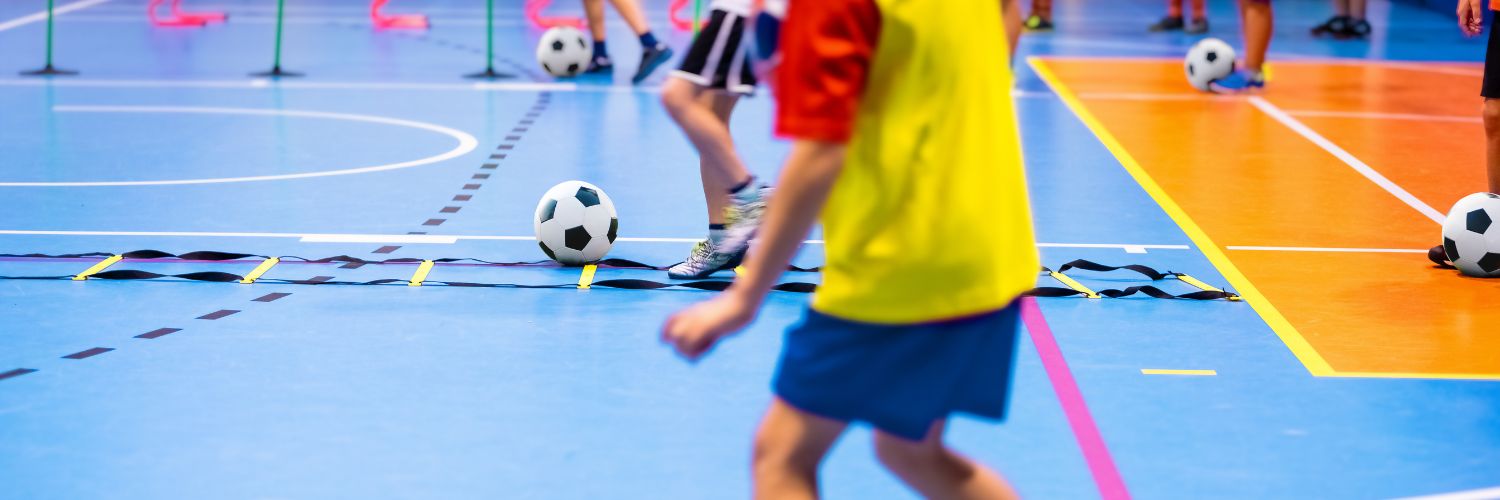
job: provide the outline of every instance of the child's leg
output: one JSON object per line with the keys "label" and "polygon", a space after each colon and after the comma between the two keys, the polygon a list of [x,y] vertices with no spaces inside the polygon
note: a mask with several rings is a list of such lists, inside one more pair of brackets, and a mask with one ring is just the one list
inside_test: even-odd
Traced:
{"label": "child's leg", "polygon": [[1488,170],[1489,192],[1494,193],[1500,193],[1500,100],[1494,99],[1486,99],[1483,108],[1483,118],[1486,134],[1487,152],[1486,157]]}
{"label": "child's leg", "polygon": [[1350,0],[1333,0],[1334,12],[1336,16],[1350,16]]}
{"label": "child's leg", "polygon": [[[733,140],[728,127],[728,118],[737,100],[737,96],[703,88],[682,78],[669,78],[662,91],[662,102],[670,115],[682,129],[699,153],[705,191],[711,191],[710,187],[718,187],[717,193],[724,196],[721,200],[726,200],[730,188],[745,183],[751,177],[734,148]],[[710,204],[714,203],[713,196],[710,196]]]}
{"label": "child's leg", "polygon": [[584,8],[589,30],[593,39],[596,43],[603,42],[606,36],[605,31],[604,8],[604,0],[583,0]]}
{"label": "child's leg", "polygon": [[1191,6],[1193,19],[1207,19],[1206,0],[1191,0]]}
{"label": "child's leg", "polygon": [[1049,21],[1052,19],[1053,10],[1052,7],[1052,0],[1033,0],[1031,14],[1042,18]]}
{"label": "child's leg", "polygon": [[999,474],[948,448],[943,442],[942,437],[947,422],[938,422],[933,425],[922,441],[912,441],[876,430],[875,445],[877,455],[882,464],[923,496],[929,498],[974,499],[1012,499],[1020,498]]}
{"label": "child's leg", "polygon": [[1269,0],[1242,0],[1241,10],[1246,42],[1246,66],[1248,70],[1257,73],[1263,72],[1273,28],[1272,6]]}
{"label": "child's leg", "polygon": [[1355,19],[1365,19],[1367,11],[1367,0],[1342,0],[1346,3],[1345,10],[1346,14]]}
{"label": "child's leg", "polygon": [[1179,18],[1183,17],[1182,0],[1168,0],[1168,16],[1171,17]]}
{"label": "child's leg", "polygon": [[754,499],[813,499],[818,497],[817,470],[822,459],[848,425],[843,422],[824,418],[797,410],[779,399],[775,399],[764,416],[755,437],[752,462],[753,466]]}
{"label": "child's leg", "polygon": [[636,35],[641,35],[650,31],[649,25],[636,0],[610,0],[610,2]]}

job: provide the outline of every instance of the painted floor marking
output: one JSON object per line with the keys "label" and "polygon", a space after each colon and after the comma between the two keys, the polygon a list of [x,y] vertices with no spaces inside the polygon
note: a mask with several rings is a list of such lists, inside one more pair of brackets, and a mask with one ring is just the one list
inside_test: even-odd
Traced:
{"label": "painted floor marking", "polygon": [[1259,96],[1252,96],[1247,101],[1267,115],[1320,147],[1374,183],[1411,207],[1439,224],[1443,223],[1445,215],[1424,202],[1360,160],[1352,154],[1337,145],[1265,99]]}
{"label": "painted floor marking", "polygon": [[1400,498],[1395,500],[1493,500],[1500,499],[1500,487],[1493,487],[1480,489],[1421,496]]}
{"label": "painted floor marking", "polygon": [[[369,234],[295,233],[254,232],[137,231],[74,231],[52,230],[0,230],[0,235],[71,236],[187,237],[283,238],[296,238],[305,243],[368,243],[433,244],[454,244],[460,240],[501,241],[535,241],[535,237],[527,235],[481,235]],[[1134,254],[1143,254],[1150,250],[1174,250],[1185,251],[1191,248],[1186,245],[1114,243],[1049,243],[1036,243],[1039,248],[1066,248],[1117,249]],[[653,243],[696,243],[703,238],[674,237],[619,237],[616,242]],[[804,240],[805,244],[822,245],[823,239]]]}
{"label": "painted floor marking", "polygon": [[1142,375],[1164,375],[1187,376],[1217,376],[1216,370],[1200,369],[1140,369]]}
{"label": "painted floor marking", "polygon": [[1209,236],[1145,169],[1108,129],[1061,80],[1041,58],[1031,57],[1026,60],[1037,76],[1057,94],[1064,104],[1093,134],[1140,186],[1195,244],[1226,280],[1230,282],[1311,374],[1318,376],[1332,375],[1334,370],[1289,321],[1238,268]]}
{"label": "painted floor marking", "polygon": [[290,174],[224,178],[141,181],[61,182],[0,182],[0,187],[83,187],[106,186],[183,185],[283,180],[358,174],[409,168],[437,163],[461,156],[477,148],[478,141],[474,136],[459,130],[423,122],[359,114],[273,109],[209,107],[149,106],[57,106],[52,109],[57,112],[105,113],[218,114],[261,116],[279,116],[343,120],[400,126],[434,132],[454,138],[458,143],[454,148],[444,153],[415,160],[368,167]]}
{"label": "painted floor marking", "polygon": [[1020,303],[1022,321],[1030,335],[1046,372],[1100,493],[1104,500],[1129,500],[1130,495],[1086,403],[1049,326],[1034,299],[1026,296]]}
{"label": "painted floor marking", "polygon": [[64,359],[81,360],[115,350],[112,348],[96,347],[61,357]]}
{"label": "painted floor marking", "polygon": [[[8,21],[0,22],[0,32],[5,31],[29,24],[44,21],[48,18],[48,12],[44,10],[39,12],[13,19]],[[55,7],[52,13],[54,17],[108,2],[111,0],[85,0],[77,2]]]}
{"label": "painted floor marking", "polygon": [[68,87],[123,88],[186,89],[198,88],[243,89],[360,90],[395,90],[484,92],[488,91],[509,92],[596,92],[619,93],[659,93],[659,87],[640,87],[622,88],[600,85],[580,85],[573,83],[535,82],[492,82],[458,83],[391,82],[305,81],[272,80],[261,78],[237,80],[190,80],[108,79],[85,79],[63,80],[39,79],[0,79],[0,87]]}
{"label": "painted floor marking", "polygon": [[1428,253],[1427,249],[1397,249],[1375,248],[1341,248],[1333,247],[1329,248],[1319,247],[1293,247],[1271,246],[1227,246],[1226,248],[1230,250],[1243,251],[1276,251],[1299,252],[1323,252],[1348,253]]}
{"label": "painted floor marking", "polygon": [[1474,116],[1432,115],[1426,114],[1392,113],[1345,111],[1308,110],[1286,110],[1287,115],[1302,117],[1316,117],[1363,119],[1373,119],[1419,121],[1463,123],[1482,125],[1482,118]]}

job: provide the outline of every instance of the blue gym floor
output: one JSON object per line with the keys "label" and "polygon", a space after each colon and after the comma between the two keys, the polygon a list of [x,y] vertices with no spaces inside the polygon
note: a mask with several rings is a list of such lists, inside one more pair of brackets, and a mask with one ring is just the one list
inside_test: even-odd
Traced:
{"label": "blue gym floor", "polygon": [[[806,295],[777,292],[755,325],[699,364],[684,363],[655,340],[664,316],[709,294],[690,291],[374,287],[91,280],[87,281],[0,281],[0,371],[37,370],[0,380],[0,498],[738,498],[747,495],[749,438],[764,406],[782,330],[800,314]],[[143,0],[86,0],[56,20],[56,63],[82,75],[49,79],[15,76],[43,64],[45,22],[24,22],[44,1],[0,2],[0,254],[210,250],[304,257],[542,259],[530,235],[535,201],[553,183],[580,178],[605,188],[618,207],[621,239],[611,256],[664,265],[681,259],[706,226],[694,153],[656,101],[664,70],[638,88],[627,83],[639,54],[629,30],[610,13],[616,77],[558,81],[540,76],[531,56],[539,31],[525,22],[519,0],[497,5],[495,68],[519,77],[482,83],[462,76],[485,68],[482,1],[396,0],[388,11],[428,13],[434,26],[426,32],[375,31],[361,1],[289,0],[283,66],[307,76],[277,81],[247,76],[271,67],[274,6],[271,2],[187,0],[186,8],[228,10],[229,23],[201,28],[158,28],[146,23]],[[1087,409],[1064,408],[1068,387],[1046,368],[1032,337],[1023,337],[1009,417],[1002,425],[959,419],[949,435],[956,447],[998,468],[1029,498],[1319,498],[1385,498],[1500,488],[1500,383],[1490,381],[1329,378],[1311,376],[1255,311],[1244,303],[1122,299],[1036,298]],[[1054,267],[1074,259],[1171,269],[1223,285],[1220,273],[1083,124],[1025,64],[1018,64],[1018,105],[1043,263]],[[1328,15],[1326,2],[1278,2],[1273,59],[1336,58],[1475,62],[1483,59],[1484,42],[1461,38],[1451,15],[1377,0],[1370,8],[1376,36],[1362,43],[1312,39],[1306,29]],[[1155,0],[1059,1],[1056,33],[1025,36],[1020,54],[1178,58],[1196,38],[1143,32],[1164,10]],[[855,429],[823,467],[829,498],[901,498],[913,496],[874,462],[867,429]],[[788,148],[772,137],[770,99],[747,100],[734,116],[735,137],[755,172],[772,177]],[[550,284],[576,283],[577,269],[439,266],[430,280]],[[285,263],[266,278],[360,280],[411,277],[412,265],[343,266]],[[74,275],[93,261],[0,259],[0,275]],[[173,273],[219,270],[243,275],[254,263],[125,262],[114,267]],[[1230,2],[1211,1],[1213,34],[1239,44],[1237,17]],[[645,0],[656,30],[681,53],[690,35],[668,25],[665,1]],[[1128,276],[1072,273],[1095,289],[1145,284]],[[666,279],[660,272],[601,268],[599,278]],[[1142,369],[1215,370],[1214,376],[1147,376]],[[797,263],[821,263],[821,247],[807,246]],[[578,5],[564,0],[549,15],[578,15]],[[112,350],[80,359],[63,358],[98,347]],[[1080,444],[1095,427],[1103,447]]]}

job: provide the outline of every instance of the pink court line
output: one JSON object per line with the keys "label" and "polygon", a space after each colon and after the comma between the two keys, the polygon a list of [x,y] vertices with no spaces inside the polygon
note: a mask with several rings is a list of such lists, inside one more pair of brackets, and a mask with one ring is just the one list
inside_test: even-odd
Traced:
{"label": "pink court line", "polygon": [[1021,318],[1031,337],[1076,439],[1101,495],[1104,500],[1127,500],[1131,497],[1099,431],[1051,330],[1033,297],[1025,297],[1021,303]]}

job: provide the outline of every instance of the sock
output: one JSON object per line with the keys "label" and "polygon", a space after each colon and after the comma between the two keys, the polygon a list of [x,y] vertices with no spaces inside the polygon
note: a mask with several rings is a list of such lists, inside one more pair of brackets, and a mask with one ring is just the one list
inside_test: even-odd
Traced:
{"label": "sock", "polygon": [[716,246],[720,244],[726,236],[726,224],[709,224],[709,236],[708,238],[711,244]]}
{"label": "sock", "polygon": [[754,184],[755,178],[754,176],[748,176],[745,181],[729,188],[728,193],[732,195],[735,195],[742,192],[747,188]]}
{"label": "sock", "polygon": [[640,42],[643,47],[653,48],[660,44],[652,32],[649,31],[645,33],[640,35],[639,38]]}
{"label": "sock", "polygon": [[606,43],[604,40],[597,40],[593,42],[593,56],[596,60],[600,59],[609,60]]}

